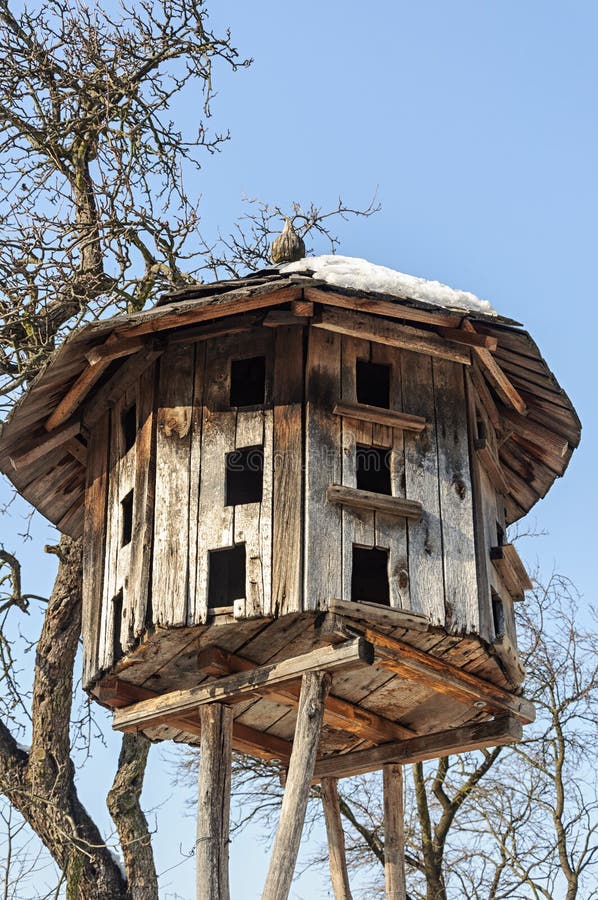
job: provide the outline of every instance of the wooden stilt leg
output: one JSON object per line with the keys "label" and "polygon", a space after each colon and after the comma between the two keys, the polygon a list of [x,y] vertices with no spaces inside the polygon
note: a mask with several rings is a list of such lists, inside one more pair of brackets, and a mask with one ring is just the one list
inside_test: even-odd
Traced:
{"label": "wooden stilt leg", "polygon": [[314,768],[325,704],[330,685],[330,675],[321,672],[303,674],[294,739],[279,822],[263,894],[261,900],[287,900],[295,868]]}
{"label": "wooden stilt leg", "polygon": [[385,900],[406,900],[405,868],[404,857],[404,814],[402,766],[394,764],[383,765],[384,832],[385,884]]}
{"label": "wooden stilt leg", "polygon": [[232,745],[232,709],[223,705],[214,703],[200,708],[201,726],[201,748],[199,776],[197,834],[196,853],[197,881],[197,900],[229,900],[229,849],[230,801]]}
{"label": "wooden stilt leg", "polygon": [[335,900],[352,900],[348,876],[346,861],[344,833],[342,826],[340,807],[337,785],[337,780],[333,778],[323,778],[321,784],[322,796],[329,850],[329,859],[331,878]]}

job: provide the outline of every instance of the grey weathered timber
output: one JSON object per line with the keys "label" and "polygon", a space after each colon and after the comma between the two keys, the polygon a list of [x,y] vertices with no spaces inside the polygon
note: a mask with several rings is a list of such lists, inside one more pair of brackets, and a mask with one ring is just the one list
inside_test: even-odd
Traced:
{"label": "grey weathered timber", "polygon": [[[341,420],[332,414],[332,408],[337,399],[340,388],[340,355],[341,345],[339,335],[320,330],[310,331],[307,362],[306,446],[304,609],[319,609],[330,595],[341,596],[342,555],[339,536],[341,531],[342,516],[340,508],[323,502],[328,484],[341,482]],[[330,535],[325,541],[323,535]]]}
{"label": "grey weathered timber", "polygon": [[313,779],[317,781],[325,777],[333,777],[340,778],[374,771],[387,764],[398,764],[403,765],[434,758],[491,746],[499,746],[520,741],[523,733],[521,723],[513,716],[505,716],[482,723],[471,724],[398,742],[390,742],[375,748],[351,752],[340,755],[333,755],[319,760],[314,768]]}
{"label": "grey weathered timber", "polygon": [[158,398],[156,454],[156,481],[153,570],[152,580],[154,622],[163,625],[182,625],[186,623],[189,591],[189,522],[190,460],[194,373],[194,347],[190,345],[179,345],[168,349],[161,358]]}
{"label": "grey weathered timber", "polygon": [[349,601],[336,598],[330,598],[328,605],[330,612],[336,612],[346,617],[364,621],[375,627],[379,626],[395,628],[407,628],[413,631],[429,631],[429,621],[425,616],[405,610],[390,608],[373,603]]}
{"label": "grey weathered timber", "polygon": [[456,633],[478,632],[479,621],[472,496],[463,367],[443,360],[433,360],[433,372],[436,414],[436,427],[444,571],[446,623],[449,629]]}
{"label": "grey weathered timber", "polygon": [[326,826],[329,856],[329,863],[332,886],[335,900],[352,900],[347,868],[344,834],[342,824],[337,782],[335,778],[323,778],[321,784],[321,794]]}
{"label": "grey weathered timber", "polygon": [[86,650],[84,655],[83,686],[87,687],[98,673],[98,661],[99,643],[102,613],[102,599],[104,560],[106,532],[106,515],[108,480],[108,457],[109,415],[105,414],[94,430],[90,446],[89,466],[87,471],[85,527],[83,541],[83,579],[82,634]]}
{"label": "grey weathered timber", "polygon": [[383,768],[384,841],[385,895],[386,900],[406,900],[405,867],[404,801],[403,796],[403,777],[402,766],[395,764],[385,764]]}
{"label": "grey weathered timber", "polygon": [[420,434],[404,433],[405,459],[405,484],[406,496],[422,504],[423,513],[419,521],[407,522],[409,554],[409,571],[410,603],[412,611],[425,615],[432,624],[445,624],[443,556],[438,479],[438,459],[433,380],[431,359],[420,354],[401,351],[401,374],[403,410],[422,416],[426,421],[426,427]]}
{"label": "grey weathered timber", "polygon": [[[422,512],[422,506],[420,502],[359,489],[345,485],[338,485],[334,484],[328,486],[326,494],[329,502],[334,503],[357,510],[367,510],[383,512],[386,516],[420,520]],[[355,543],[360,543],[356,539]]]}
{"label": "grey weathered timber", "polygon": [[201,746],[199,772],[196,850],[197,900],[229,900],[229,849],[232,734],[233,715],[232,708],[217,704],[200,709],[201,731]]}
{"label": "grey weathered timber", "polygon": [[146,724],[188,711],[212,702],[232,702],[247,695],[252,695],[264,688],[301,677],[303,673],[323,669],[331,671],[363,665],[368,666],[373,663],[373,647],[361,637],[336,646],[324,646],[308,653],[219,679],[210,683],[185,690],[177,690],[114,712],[113,727],[118,730],[134,730]]}
{"label": "grey weathered timber", "polygon": [[[333,411],[335,415],[356,419],[360,421],[373,423],[390,428],[396,428],[407,431],[421,432],[425,427],[425,421],[422,417],[405,414],[392,409],[381,408],[355,402],[347,402],[343,401],[335,404]],[[381,345],[373,345],[379,347]]]}
{"label": "grey weathered timber", "polygon": [[289,894],[297,858],[315,763],[325,704],[330,685],[330,675],[324,671],[307,673],[303,676],[301,693],[292,752],[287,775],[280,817],[272,852],[262,900],[286,900]]}
{"label": "grey weathered timber", "polygon": [[265,597],[264,613],[276,615],[300,611],[303,605],[302,588],[302,492],[303,470],[302,409],[304,393],[303,329],[299,327],[277,329],[275,346],[274,379],[273,443],[274,447],[273,478],[272,586],[271,598]]}

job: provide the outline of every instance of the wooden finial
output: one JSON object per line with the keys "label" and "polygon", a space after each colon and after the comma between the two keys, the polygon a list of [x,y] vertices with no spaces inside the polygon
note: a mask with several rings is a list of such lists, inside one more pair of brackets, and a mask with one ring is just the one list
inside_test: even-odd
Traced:
{"label": "wooden finial", "polygon": [[271,258],[274,264],[278,264],[297,261],[305,256],[305,245],[303,240],[294,229],[290,219],[286,218],[285,224],[282,233],[273,242],[271,246]]}

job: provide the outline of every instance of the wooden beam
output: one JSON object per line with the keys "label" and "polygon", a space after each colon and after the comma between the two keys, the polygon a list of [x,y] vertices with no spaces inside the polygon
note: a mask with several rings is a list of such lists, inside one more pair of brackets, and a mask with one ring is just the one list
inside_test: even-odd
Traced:
{"label": "wooden beam", "polygon": [[424,430],[426,426],[425,418],[396,411],[359,403],[354,403],[344,401],[335,403],[333,409],[333,414],[400,429],[406,431],[418,433]]}
{"label": "wooden beam", "polygon": [[[523,416],[526,411],[526,404],[512,383],[488,349],[481,347],[473,347],[473,351],[479,362],[485,376],[503,402]],[[463,320],[462,327],[466,332],[475,333],[474,326],[467,320]]]}
{"label": "wooden beam", "polygon": [[312,317],[314,313],[314,303],[308,300],[296,300],[291,302],[291,311],[295,316],[304,317]]}
{"label": "wooden beam", "polygon": [[304,326],[309,324],[310,319],[306,316],[299,316],[288,310],[272,310],[264,317],[263,324],[265,327],[274,328],[288,326]]}
{"label": "wooden beam", "polygon": [[343,485],[332,484],[327,487],[327,498],[328,502],[359,509],[377,510],[391,516],[399,517],[417,521],[421,518],[423,508],[420,502],[364,490]]}
{"label": "wooden beam", "polygon": [[263,893],[262,900],[286,900],[289,894],[295,869],[314,769],[325,705],[331,679],[329,674],[321,671],[303,674],[300,701],[290,763],[286,780],[281,812]]}
{"label": "wooden beam", "polygon": [[114,330],[116,336],[129,338],[183,327],[188,325],[262,308],[278,305],[302,298],[303,291],[301,286],[293,286],[275,290],[254,290],[250,292],[246,290],[217,295],[208,299],[181,301],[157,308],[151,315],[146,313],[131,317],[129,323],[125,323]]}
{"label": "wooden beam", "polygon": [[437,332],[448,340],[474,347],[484,348],[490,351],[496,351],[498,343],[497,339],[488,335],[483,335],[478,333],[473,329],[470,331],[464,327],[460,328],[454,328],[439,326]]}
{"label": "wooden beam", "polygon": [[347,601],[336,598],[331,598],[328,603],[328,608],[330,612],[353,619],[362,620],[373,626],[379,625],[394,628],[399,627],[422,632],[429,631],[429,619],[424,615],[409,611],[385,606],[379,604],[368,602]]}
{"label": "wooden beam", "polygon": [[73,437],[65,442],[64,449],[85,468],[87,465],[88,452],[87,447],[83,442],[76,437]]}
{"label": "wooden beam", "polygon": [[405,863],[405,844],[403,778],[402,766],[395,764],[384,764],[383,770],[384,843],[385,893],[385,900],[406,900]]}
{"label": "wooden beam", "polygon": [[73,415],[86,398],[89,392],[101,377],[110,364],[111,360],[104,360],[93,366],[88,365],[76,379],[62,399],[55,408],[45,423],[46,430],[50,432],[54,431],[67,422]]}
{"label": "wooden beam", "polygon": [[14,469],[18,471],[22,471],[40,459],[58,448],[63,447],[81,431],[81,422],[79,418],[64,425],[47,436],[43,436],[37,440],[35,446],[27,452],[19,456],[10,456],[10,461]]}
{"label": "wooden beam", "polygon": [[184,714],[207,703],[220,702],[236,702],[247,697],[259,694],[261,690],[295,679],[310,671],[333,671],[373,664],[373,647],[361,637],[340,645],[322,647],[308,653],[226,677],[188,689],[169,692],[115,712],[113,726],[116,730],[135,731],[150,724],[163,723],[171,717]]}
{"label": "wooden beam", "polygon": [[[263,733],[234,720],[233,725],[233,746],[235,750],[266,760],[278,759],[288,762],[291,752],[291,744],[274,735]],[[114,709],[125,707],[137,701],[159,696],[157,692],[147,688],[131,684],[115,678],[107,678],[93,691],[100,701]],[[194,736],[201,736],[200,720],[195,711],[186,715],[169,718],[168,725]]]}
{"label": "wooden beam", "polygon": [[509,593],[514,600],[524,600],[524,591],[534,589],[526,570],[513,544],[507,544],[490,548],[490,557],[497,571]]}
{"label": "wooden beam", "polygon": [[505,495],[511,492],[503,472],[501,464],[492,451],[486,439],[483,438],[474,440],[476,455],[495,489]]}
{"label": "wooden beam", "polygon": [[499,686],[486,681],[452,664],[424,652],[392,637],[379,633],[368,627],[359,629],[367,640],[373,644],[376,654],[376,665],[384,668],[408,679],[417,681],[437,692],[445,694],[467,704],[482,703],[490,710],[512,713],[526,723],[535,720],[535,710],[533,704],[524,697],[513,695]]}
{"label": "wooden beam", "polygon": [[365,340],[368,340],[441,358],[468,365],[472,362],[469,348],[447,341],[438,334],[417,329],[410,326],[369,315],[324,308],[313,316],[311,326]]}
{"label": "wooden beam", "polygon": [[445,311],[428,310],[420,307],[403,304],[398,300],[384,300],[355,296],[348,296],[319,288],[306,287],[304,293],[306,298],[312,301],[342,308],[392,317],[393,318],[439,326],[455,327],[459,326],[462,320],[462,315]]}
{"label": "wooden beam", "polygon": [[334,900],[352,900],[347,868],[345,842],[341,817],[340,804],[336,778],[323,778],[321,784],[321,795],[325,819],[329,854],[329,865],[334,896]]}
{"label": "wooden beam", "polygon": [[133,386],[149,367],[153,365],[162,353],[163,349],[153,349],[148,344],[148,349],[135,355],[123,362],[113,376],[97,390],[85,405],[82,412],[83,424],[91,430],[107,409],[113,407],[123,396],[129,388]]}
{"label": "wooden beam", "polygon": [[123,338],[117,338],[112,334],[104,343],[94,347],[85,355],[89,365],[93,366],[103,362],[110,362],[116,359],[128,356],[136,352],[143,350],[146,346],[146,341],[136,338],[131,339]]}
{"label": "wooden beam", "polygon": [[315,782],[325,777],[347,777],[376,770],[387,764],[397,764],[404,765],[458,753],[513,743],[521,740],[523,732],[521,723],[514,716],[504,716],[481,723],[475,723],[394,743],[385,744],[375,748],[330,756],[320,759],[316,764],[313,776]]}
{"label": "wooden beam", "polygon": [[[361,739],[376,743],[382,743],[391,740],[413,736],[415,732],[376,713],[333,695],[329,695],[324,715],[325,722],[334,728],[358,735]],[[242,657],[212,645],[200,651],[198,655],[198,666],[203,672],[220,677],[236,672],[256,670],[256,664]],[[267,690],[263,698],[294,708],[298,705],[300,693],[300,685],[290,684],[285,686],[277,686]]]}
{"label": "wooden beam", "polygon": [[567,451],[569,444],[566,438],[532,420],[504,407],[499,409],[501,415],[516,434],[530,441],[558,458],[562,458]]}
{"label": "wooden beam", "polygon": [[202,734],[198,786],[198,805],[196,843],[196,864],[197,896],[205,900],[229,900],[229,851],[232,742],[232,710],[219,703],[200,709],[201,729]]}

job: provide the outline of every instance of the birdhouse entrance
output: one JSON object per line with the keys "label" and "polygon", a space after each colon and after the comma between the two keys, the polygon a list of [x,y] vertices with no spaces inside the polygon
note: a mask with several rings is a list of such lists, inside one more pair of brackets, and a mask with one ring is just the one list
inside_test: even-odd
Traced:
{"label": "birdhouse entrance", "polygon": [[258,356],[247,359],[231,360],[231,367],[230,406],[245,407],[263,404],[265,397],[265,356]]}
{"label": "birdhouse entrance", "polygon": [[246,593],[245,581],[246,573],[246,556],[245,543],[233,547],[209,551],[209,573],[208,606],[212,608],[232,606],[235,600],[244,598]]}
{"label": "birdhouse entrance", "polygon": [[371,602],[389,606],[390,604],[388,570],[388,550],[373,548],[366,548],[353,546],[353,562],[351,588],[351,600],[358,602]]}
{"label": "birdhouse entrance", "polygon": [[365,404],[388,409],[390,405],[390,366],[358,359],[356,363],[356,386],[357,402]]}
{"label": "birdhouse entrance", "polygon": [[391,495],[390,449],[385,448],[357,445],[356,450],[356,485],[358,489],[382,494]]}

